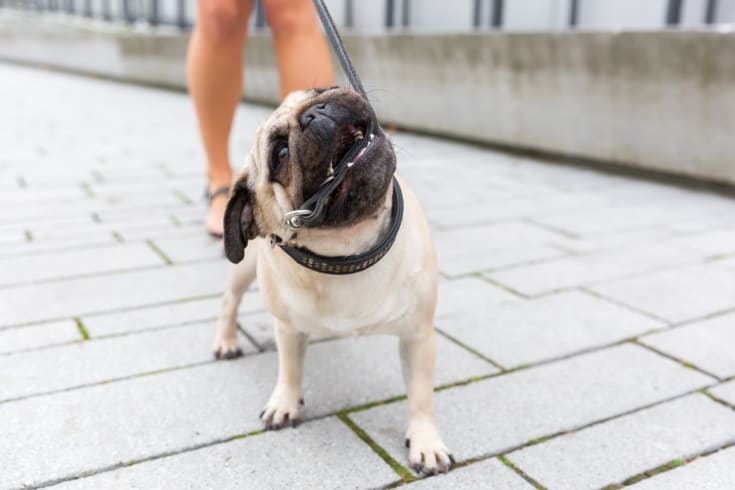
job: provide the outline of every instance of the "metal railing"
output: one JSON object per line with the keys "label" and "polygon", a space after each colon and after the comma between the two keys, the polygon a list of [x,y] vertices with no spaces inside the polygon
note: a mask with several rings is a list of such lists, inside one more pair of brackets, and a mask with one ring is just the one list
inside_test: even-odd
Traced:
{"label": "metal railing", "polygon": [[[55,13],[101,20],[107,22],[120,22],[130,24],[146,24],[150,26],[171,25],[183,30],[190,29],[194,20],[193,11],[196,0],[0,0],[0,9],[11,9],[41,13]],[[481,29],[504,29],[506,8],[512,0],[472,0],[472,18],[466,30]],[[419,6],[410,0],[383,0],[383,4],[373,0],[357,0],[370,3],[384,12],[382,29],[412,28],[412,10]],[[681,22],[686,0],[667,0],[665,12],[663,12],[662,26],[678,26]],[[355,0],[342,0],[341,18],[334,19],[344,28],[350,29],[355,26]],[[585,6],[585,0],[569,0],[566,27],[572,29],[579,27],[581,13]],[[718,0],[706,0],[703,23],[712,24],[717,22]],[[257,29],[267,28],[267,23],[260,0],[256,0],[252,20],[253,26]],[[341,0],[334,0],[329,4],[336,5]],[[163,15],[164,5],[168,14]]]}

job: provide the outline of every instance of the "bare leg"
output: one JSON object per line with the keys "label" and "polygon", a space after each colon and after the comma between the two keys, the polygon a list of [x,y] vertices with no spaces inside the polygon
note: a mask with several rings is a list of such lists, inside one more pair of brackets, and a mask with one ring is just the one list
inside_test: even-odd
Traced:
{"label": "bare leg", "polygon": [[[207,172],[210,193],[216,189],[231,184],[232,172],[229,157],[229,138],[234,112],[242,94],[242,63],[249,16],[252,9],[252,0],[199,0],[197,6],[197,19],[189,46],[187,60],[189,90],[193,99],[200,131],[207,159]],[[221,235],[223,231],[223,217],[227,199],[224,194],[213,199],[207,214],[206,227],[210,233]]]}
{"label": "bare leg", "polygon": [[279,69],[281,98],[296,90],[333,85],[333,72],[329,50],[320,28],[318,17],[311,1],[307,0],[264,0],[264,10],[273,34],[273,40]]}
{"label": "bare leg", "polygon": [[303,365],[308,336],[276,318],[275,323],[275,329],[279,363],[277,383],[268,402],[260,416],[264,423],[266,429],[277,430],[289,424],[293,427],[297,426],[300,420],[300,404],[303,404],[302,391],[302,383]]}
{"label": "bare leg", "polygon": [[406,435],[406,444],[409,449],[409,464],[418,473],[430,473],[447,472],[453,459],[442,440],[436,427],[433,412],[433,376],[435,357],[435,340],[433,327],[420,327],[418,336],[409,338],[400,338],[400,353],[409,406],[409,425]]}
{"label": "bare leg", "polygon": [[237,338],[237,314],[243,295],[256,276],[257,254],[261,239],[257,239],[251,242],[245,251],[244,259],[238,264],[230,266],[230,270],[227,288],[224,294],[222,310],[220,315],[218,327],[213,346],[214,354],[217,359],[230,359],[238,357],[242,354]]}

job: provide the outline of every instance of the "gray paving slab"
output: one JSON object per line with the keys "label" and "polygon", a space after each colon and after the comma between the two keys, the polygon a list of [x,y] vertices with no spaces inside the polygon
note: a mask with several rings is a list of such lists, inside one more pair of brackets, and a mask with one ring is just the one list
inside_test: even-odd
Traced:
{"label": "gray paving slab", "polygon": [[152,305],[189,298],[219,294],[224,290],[228,266],[222,260],[185,265],[168,266],[152,269],[38,284],[16,287],[3,291],[4,300],[0,305],[0,326],[37,322],[148,305]]}
{"label": "gray paving slab", "polygon": [[685,248],[699,252],[706,256],[714,256],[731,254],[735,253],[735,227],[728,227],[728,228],[712,230],[682,237],[675,240],[675,243]]}
{"label": "gray paving slab", "polygon": [[523,471],[547,488],[576,490],[587,489],[596,489],[622,482],[630,477],[665,464],[676,459],[686,459],[735,441],[735,411],[721,405],[700,394],[695,394],[622,417],[509,454],[507,458]]}
{"label": "gray paving slab", "polygon": [[[211,344],[215,331],[215,322],[202,323],[124,336],[77,343],[0,357],[0,379],[5,379],[0,388],[0,401],[41,394],[135,375],[204,362],[212,360]],[[245,353],[253,353],[257,350],[241,335],[240,344]]]}
{"label": "gray paving slab", "polygon": [[535,220],[555,229],[582,236],[609,233],[613,231],[629,230],[681,221],[699,214],[691,210],[682,209],[677,213],[672,213],[670,206],[660,205],[656,203],[647,202],[645,203],[625,204],[603,208],[588,209],[582,208],[576,209],[572,212],[536,217]]}
{"label": "gray paving slab", "polygon": [[[492,378],[479,382],[440,391],[434,397],[436,417],[445,442],[459,461],[504,452],[538,438],[573,429],[664,400],[712,383],[713,379],[639,347],[624,345]],[[403,437],[407,409],[405,401],[366,410],[352,414],[353,420],[398,461],[405,463],[406,459]]]}
{"label": "gray paving slab", "polygon": [[0,354],[1,354],[76,341],[81,341],[82,337],[75,322],[71,320],[52,322],[43,324],[4,329],[0,330]]}
{"label": "gray paving slab", "polygon": [[[91,337],[96,337],[151,329],[165,326],[178,325],[204,321],[215,322],[219,316],[222,304],[222,298],[218,295],[209,298],[169,303],[163,305],[148,307],[143,307],[110,313],[84,316],[82,320]],[[258,290],[246,292],[241,303],[240,313],[245,314],[260,311],[264,308]]]}
{"label": "gray paving slab", "polygon": [[154,243],[175,263],[200,260],[213,259],[220,259],[224,257],[224,251],[221,239],[216,239],[204,233],[198,229],[188,236],[179,236],[167,238],[158,238],[154,239]]}
{"label": "gray paving slab", "polygon": [[206,488],[229,489],[270,489],[293,488],[346,489],[378,488],[399,480],[399,476],[365,444],[341,420],[331,417],[327,419],[304,424],[297,430],[271,432],[172,456],[54,486],[60,489],[149,489],[152,485],[160,489],[197,489]]}
{"label": "gray paving slab", "polygon": [[62,252],[58,251],[44,254],[38,254],[27,257],[16,257],[0,259],[0,270],[4,271],[0,278],[0,287],[18,284],[38,283],[45,280],[69,277],[74,277],[162,265],[166,263],[146,244],[133,243],[91,248]]}
{"label": "gray paving slab", "polygon": [[727,256],[727,257],[711,262],[711,264],[735,272],[735,256]]}
{"label": "gray paving slab", "polygon": [[511,198],[504,196],[482,200],[476,200],[469,204],[436,208],[427,216],[430,222],[447,229],[478,225],[514,219],[535,218],[540,214],[560,212],[585,208],[602,208],[610,204],[608,199],[596,193],[588,193],[566,194],[553,192],[531,198],[526,195],[518,196]]}
{"label": "gray paving slab", "polygon": [[404,488],[413,490],[432,490],[459,489],[474,490],[481,488],[504,490],[530,490],[534,487],[511,469],[497,459],[493,458],[472,464],[468,466],[454,470],[447,474],[440,475],[430,478],[425,478]]}
{"label": "gray paving slab", "polygon": [[436,311],[436,316],[481,308],[489,305],[497,305],[509,302],[517,301],[519,297],[482,279],[473,277],[443,281],[439,281]]}
{"label": "gray paving slab", "polygon": [[693,266],[666,270],[594,286],[593,290],[604,296],[653,314],[660,318],[673,322],[680,322],[696,319],[735,308],[735,276],[732,272],[709,265],[697,265]]}
{"label": "gray paving slab", "polygon": [[630,488],[637,490],[659,490],[663,489],[670,490],[730,490],[735,487],[735,446],[693,461],[685,465],[664,473],[659,474],[635,484]]}
{"label": "gray paving slab", "polygon": [[499,283],[527,295],[537,295],[563,289],[581,286],[653,270],[668,266],[690,263],[695,260],[693,254],[670,247],[659,245],[647,245],[639,247],[608,250],[548,261],[536,264],[516,267],[486,274],[490,278]]}
{"label": "gray paving slab", "polygon": [[640,341],[663,352],[691,363],[705,370],[722,378],[735,376],[735,356],[732,351],[735,344],[735,313],[705,320],[671,330],[642,337]]}
{"label": "gray paving slab", "polygon": [[[261,427],[257,416],[275,384],[277,369],[276,353],[270,352],[227,362],[217,362],[58,393],[0,404],[0,430],[13,444],[0,446],[0,458],[12,471],[0,473],[0,487],[28,485],[181,449],[257,430]],[[366,337],[324,342],[312,345],[307,351],[304,382],[304,418],[311,419],[364,403],[386,399],[404,393],[396,339],[389,337]],[[438,338],[436,386],[495,372],[493,367],[446,340]],[[197,343],[208,357],[211,337],[207,336]],[[27,423],[33,419],[35,430],[28,433]]]}
{"label": "gray paving slab", "polygon": [[710,389],[710,392],[717,397],[735,407],[735,381],[731,381]]}
{"label": "gray paving slab", "polygon": [[482,271],[493,268],[507,267],[511,265],[564,255],[564,251],[550,245],[567,240],[564,236],[527,223],[517,222],[495,224],[463,228],[456,230],[441,230],[434,233],[439,259],[440,270],[449,275],[458,275]]}
{"label": "gray paving slab", "polygon": [[509,368],[566,355],[630,338],[652,329],[662,328],[665,324],[580,291],[569,291],[528,301],[509,303],[505,305],[471,309],[458,313],[438,317],[435,322],[441,330],[490,358],[504,367]]}
{"label": "gray paving slab", "polygon": [[81,233],[76,233],[73,238],[63,236],[56,239],[52,239],[25,241],[18,243],[5,245],[0,247],[0,259],[19,258],[31,257],[40,254],[50,254],[54,252],[63,252],[91,248],[116,245],[121,242],[110,231],[102,230],[92,230],[92,231]]}
{"label": "gray paving slab", "polygon": [[239,325],[263,350],[276,350],[276,346],[274,332],[274,320],[272,315],[267,311],[260,311],[253,313],[247,313],[241,314],[238,318]]}

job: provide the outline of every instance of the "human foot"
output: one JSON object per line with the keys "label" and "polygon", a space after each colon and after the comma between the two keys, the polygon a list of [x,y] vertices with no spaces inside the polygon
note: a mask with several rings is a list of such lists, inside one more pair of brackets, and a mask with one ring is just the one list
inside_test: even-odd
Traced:
{"label": "human foot", "polygon": [[222,185],[218,186],[209,184],[207,191],[208,206],[205,225],[208,233],[214,237],[221,238],[224,232],[224,216],[229,194],[229,185]]}

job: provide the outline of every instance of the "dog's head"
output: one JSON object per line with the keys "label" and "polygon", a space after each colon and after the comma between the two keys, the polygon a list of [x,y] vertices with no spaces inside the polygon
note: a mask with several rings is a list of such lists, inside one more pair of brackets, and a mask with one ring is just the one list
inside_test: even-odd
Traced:
{"label": "dog's head", "polygon": [[[274,234],[280,236],[288,235],[284,222],[286,213],[298,208],[317,191],[343,157],[353,146],[357,138],[364,137],[372,113],[367,101],[351,89],[327,88],[292,93],[256,131],[256,138],[245,165],[235,182],[225,215],[224,226],[225,230],[224,239],[225,251],[229,260],[236,263],[242,260],[248,239]],[[392,146],[387,137],[378,128],[369,147],[356,158],[343,181],[330,197],[322,227],[338,228],[354,224],[368,217],[382,206],[395,169],[396,161]]]}

